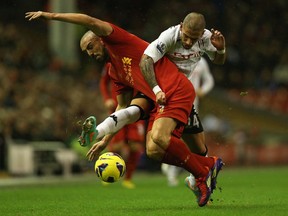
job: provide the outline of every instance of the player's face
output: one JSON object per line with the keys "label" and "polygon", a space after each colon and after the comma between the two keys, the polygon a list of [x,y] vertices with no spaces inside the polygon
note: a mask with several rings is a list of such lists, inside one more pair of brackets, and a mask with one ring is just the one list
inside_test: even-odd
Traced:
{"label": "player's face", "polygon": [[189,49],[200,39],[203,34],[204,30],[198,31],[194,31],[182,25],[181,28],[181,38],[182,44],[185,49]]}
{"label": "player's face", "polygon": [[81,47],[82,51],[86,51],[88,55],[94,58],[96,59],[94,60],[101,62],[105,60],[106,58],[106,54],[104,50],[105,50],[103,42],[99,39],[94,37],[87,37],[86,39],[85,37],[83,44],[81,44]]}

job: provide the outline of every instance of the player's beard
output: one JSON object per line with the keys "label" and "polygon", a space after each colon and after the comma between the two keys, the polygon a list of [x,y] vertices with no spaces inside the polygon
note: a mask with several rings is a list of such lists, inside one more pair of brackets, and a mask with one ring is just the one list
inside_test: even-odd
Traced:
{"label": "player's beard", "polygon": [[109,56],[106,48],[104,46],[102,55],[94,55],[95,60],[100,63],[106,63],[109,58]]}

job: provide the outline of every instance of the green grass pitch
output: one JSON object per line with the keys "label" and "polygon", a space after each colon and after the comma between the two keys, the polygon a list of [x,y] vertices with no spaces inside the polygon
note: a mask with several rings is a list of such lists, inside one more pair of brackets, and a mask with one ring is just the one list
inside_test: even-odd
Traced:
{"label": "green grass pitch", "polygon": [[[219,188],[212,195],[213,202],[207,206],[200,208],[196,203],[194,195],[182,183],[177,187],[172,188],[167,186],[165,177],[159,173],[136,173],[134,180],[137,186],[136,189],[127,189],[123,188],[120,182],[111,184],[104,187],[94,175],[73,180],[66,180],[62,178],[51,180],[47,177],[43,177],[36,183],[0,186],[0,214],[4,216],[53,216],[57,215],[70,216],[88,216],[92,215],[103,216],[131,216],[162,216],[206,215],[217,216],[242,215],[247,216],[254,215],[258,216],[270,215],[268,216],[288,215],[288,167],[252,168],[238,168],[233,169],[224,167],[219,175],[218,182]],[[185,172],[180,177],[181,180],[185,178]]]}

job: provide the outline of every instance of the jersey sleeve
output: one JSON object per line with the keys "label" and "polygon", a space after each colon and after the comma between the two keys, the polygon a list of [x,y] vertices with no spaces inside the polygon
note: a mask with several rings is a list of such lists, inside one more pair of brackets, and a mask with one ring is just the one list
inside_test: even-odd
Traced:
{"label": "jersey sleeve", "polygon": [[148,46],[145,50],[144,53],[152,58],[155,64],[159,59],[160,59],[166,54],[173,43],[173,35],[170,28],[160,34],[160,36],[149,45]]}

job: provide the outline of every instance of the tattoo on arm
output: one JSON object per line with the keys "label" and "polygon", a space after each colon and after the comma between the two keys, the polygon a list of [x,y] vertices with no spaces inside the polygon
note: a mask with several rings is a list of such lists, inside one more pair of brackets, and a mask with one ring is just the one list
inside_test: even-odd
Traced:
{"label": "tattoo on arm", "polygon": [[158,85],[157,82],[155,75],[154,67],[154,63],[152,58],[144,54],[141,59],[140,64],[140,66],[139,64],[142,73],[146,81],[152,89],[157,85]]}

